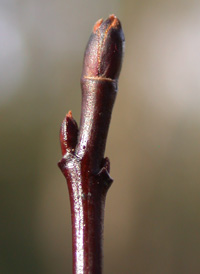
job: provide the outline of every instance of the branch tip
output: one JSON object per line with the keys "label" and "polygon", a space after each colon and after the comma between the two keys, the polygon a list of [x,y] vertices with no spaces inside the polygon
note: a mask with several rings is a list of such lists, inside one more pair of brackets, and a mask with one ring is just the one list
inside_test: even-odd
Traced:
{"label": "branch tip", "polygon": [[81,117],[79,130],[76,122],[73,117],[71,110],[67,113],[62,123],[60,131],[60,140],[62,153],[63,157],[58,164],[67,181],[70,196],[72,225],[73,261],[73,274],[81,273],[102,274],[102,254],[103,226],[104,210],[106,194],[113,181],[109,174],[110,170],[110,163],[109,159],[104,157],[107,136],[113,107],[117,93],[117,85],[122,63],[124,47],[124,36],[120,21],[113,13],[105,20],[99,19],[95,24],[87,46],[85,52],[81,82],[82,94]]}

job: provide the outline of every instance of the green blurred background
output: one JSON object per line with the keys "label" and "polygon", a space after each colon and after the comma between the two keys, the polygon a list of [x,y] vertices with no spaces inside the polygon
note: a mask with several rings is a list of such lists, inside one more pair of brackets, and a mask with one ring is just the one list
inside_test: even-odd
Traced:
{"label": "green blurred background", "polygon": [[75,118],[79,122],[81,101],[80,80],[84,50],[94,23],[100,18],[107,18],[109,14],[115,13],[121,20],[126,40],[126,47],[123,67],[119,83],[119,91],[112,118],[107,144],[106,155],[111,159],[111,172],[114,182],[107,196],[105,216],[104,255],[104,273],[127,274],[200,274],[200,29],[200,2],[191,0],[170,0],[122,1],[106,0],[100,1],[82,0],[0,0],[0,151],[1,209],[0,232],[0,274],[58,274],[71,273],[71,230],[68,192],[64,177],[58,168],[57,163],[61,156],[58,136],[60,125],[66,113],[71,109]]}

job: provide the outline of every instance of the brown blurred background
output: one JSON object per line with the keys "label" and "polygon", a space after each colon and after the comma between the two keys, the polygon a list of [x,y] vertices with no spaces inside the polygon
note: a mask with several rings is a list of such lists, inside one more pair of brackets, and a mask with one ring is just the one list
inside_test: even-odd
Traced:
{"label": "brown blurred background", "polygon": [[94,23],[100,18],[107,18],[109,14],[114,13],[120,18],[125,33],[126,47],[123,67],[119,83],[119,91],[112,118],[107,144],[106,155],[111,159],[111,175],[115,180],[107,196],[105,217],[104,254],[104,273],[127,274],[200,274],[200,29],[200,1],[168,0],[125,1],[59,0],[0,0],[0,174],[1,185],[0,258],[0,274],[58,274],[71,273],[71,230],[68,192],[64,177],[58,168],[57,163],[61,156],[58,136],[60,125],[66,113],[71,109],[76,120],[79,121],[81,96],[79,84],[84,50]]}

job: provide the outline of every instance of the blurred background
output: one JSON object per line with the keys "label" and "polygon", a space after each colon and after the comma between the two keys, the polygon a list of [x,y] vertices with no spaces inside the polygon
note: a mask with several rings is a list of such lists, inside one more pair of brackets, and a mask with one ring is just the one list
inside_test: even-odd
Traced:
{"label": "blurred background", "polygon": [[80,80],[84,50],[94,24],[100,18],[106,18],[114,12],[120,19],[125,33],[126,45],[123,67],[119,83],[119,90],[113,113],[107,144],[106,155],[111,159],[111,172],[114,182],[107,195],[105,215],[104,256],[104,273],[127,274],[200,274],[200,29],[200,2],[191,0],[143,0],[108,0],[97,1],[87,0],[47,0],[0,0],[0,178],[1,182],[0,258],[0,274],[7,274],[63,274],[72,272],[70,207],[66,182],[57,165],[61,155],[58,135],[61,122],[68,110],[72,110],[74,118],[79,122],[81,101]]}

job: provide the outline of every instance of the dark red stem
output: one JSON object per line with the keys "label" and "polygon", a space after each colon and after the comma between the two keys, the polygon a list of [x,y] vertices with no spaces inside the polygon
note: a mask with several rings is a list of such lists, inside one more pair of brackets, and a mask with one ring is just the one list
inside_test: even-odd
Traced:
{"label": "dark red stem", "polygon": [[112,182],[112,180],[109,174],[110,167],[109,158],[104,158],[104,153],[111,114],[117,91],[118,79],[121,68],[124,42],[124,37],[120,22],[113,14],[106,20],[99,20],[95,25],[87,46],[85,53],[82,77],[81,76],[82,96],[82,105],[80,130],[73,118],[70,110],[66,116],[61,127],[60,136],[61,146],[63,157],[58,164],[67,181],[69,192],[71,207],[72,229],[73,259],[73,274],[98,274],[102,273],[102,245],[103,231],[104,209],[106,193]]}

